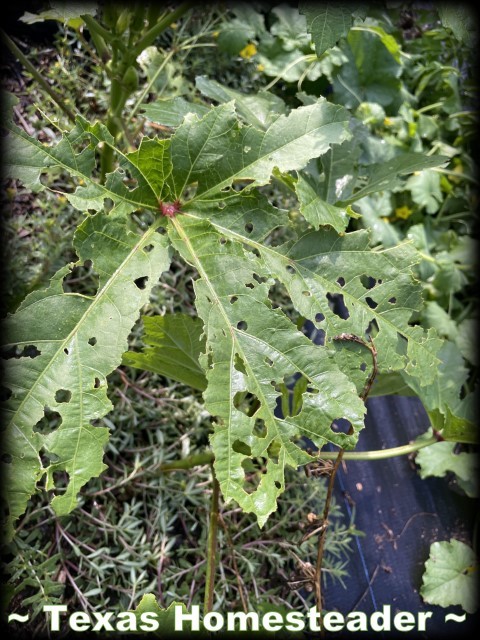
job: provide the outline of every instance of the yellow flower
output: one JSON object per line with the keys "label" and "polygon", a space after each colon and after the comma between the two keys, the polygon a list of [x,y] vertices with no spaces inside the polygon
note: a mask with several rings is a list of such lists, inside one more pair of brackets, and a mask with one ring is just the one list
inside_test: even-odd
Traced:
{"label": "yellow flower", "polygon": [[66,203],[67,202],[67,198],[65,196],[61,195],[58,196],[58,201],[62,204]]}
{"label": "yellow flower", "polygon": [[266,69],[265,68],[263,64],[258,64],[256,68],[258,70],[256,71],[262,72]]}
{"label": "yellow flower", "polygon": [[384,117],[384,125],[387,126],[391,126],[393,124],[393,120],[390,118],[386,117],[385,119]]}
{"label": "yellow flower", "polygon": [[407,219],[412,215],[413,211],[413,210],[406,206],[403,206],[396,209],[395,210],[395,215],[399,218],[403,219]]}
{"label": "yellow flower", "polygon": [[242,58],[247,59],[247,60],[251,58],[257,53],[257,49],[255,45],[251,43],[248,43],[239,53],[239,54]]}
{"label": "yellow flower", "polygon": [[220,31],[216,30],[218,31],[214,31],[212,34],[212,35],[214,38],[218,38],[218,37],[220,33]]}

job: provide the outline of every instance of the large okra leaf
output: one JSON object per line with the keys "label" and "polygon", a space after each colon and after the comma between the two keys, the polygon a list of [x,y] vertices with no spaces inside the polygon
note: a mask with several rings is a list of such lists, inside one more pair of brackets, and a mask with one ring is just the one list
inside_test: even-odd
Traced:
{"label": "large okra leaf", "polygon": [[[150,288],[168,264],[168,242],[199,272],[195,285],[197,311],[204,324],[205,353],[199,358],[208,384],[204,394],[207,408],[217,419],[212,436],[216,472],[226,499],[234,499],[264,523],[284,487],[284,465],[296,466],[310,460],[302,445],[305,438],[321,447],[327,442],[352,449],[363,422],[364,406],[358,395],[358,376],[333,338],[346,331],[364,339],[374,335],[380,368],[387,370],[403,369],[427,382],[435,376],[437,339],[408,324],[411,313],[421,305],[420,289],[410,272],[417,255],[407,245],[383,252],[369,250],[366,232],[340,235],[325,226],[281,247],[272,243],[271,231],[289,224],[287,212],[275,208],[254,187],[269,183],[272,171],[302,170],[309,161],[348,139],[348,114],[343,108],[321,101],[280,116],[263,130],[239,122],[232,102],[211,109],[202,117],[189,113],[170,140],[144,139],[137,152],[122,154],[104,126],[79,119],[76,128],[54,147],[46,147],[11,124],[7,147],[10,172],[38,186],[41,175],[53,164],[81,180],[69,199],[77,208],[101,211],[106,200],[109,214],[89,215],[76,234],[76,249],[81,263],[90,259],[101,280],[95,297],[63,293],[61,282],[67,270],[59,272],[48,290],[31,294],[16,314],[7,320],[7,354],[16,356],[7,361],[10,427],[7,433],[8,505],[12,522],[22,512],[40,477],[46,472],[48,489],[53,488],[55,470],[69,473],[68,487],[53,500],[59,514],[74,507],[76,493],[91,475],[99,473],[105,432],[88,424],[106,413],[105,377],[118,364],[139,309],[147,300]],[[292,313],[298,312],[325,330],[325,345],[314,345],[270,299],[270,287],[281,282],[290,297]],[[102,186],[91,176],[95,147],[99,144],[114,146],[120,166]],[[305,390],[294,415],[280,417],[277,404],[287,381],[301,375]],[[63,422],[51,433],[34,432],[45,407],[58,412]],[[148,210],[152,223],[142,221],[140,235],[128,230],[133,223],[125,217],[137,209]],[[264,460],[265,472],[257,483],[252,482],[252,464]],[[342,301],[349,316],[341,318],[336,307]],[[364,381],[369,375],[371,362],[362,369]],[[334,427],[342,418],[347,426],[344,430]],[[181,204],[161,207],[178,199]],[[44,468],[40,455],[49,460]]]}
{"label": "large okra leaf", "polygon": [[[99,287],[94,296],[63,292],[63,281],[74,265],[65,266],[54,276],[48,289],[34,292],[27,297],[15,314],[8,317],[3,326],[5,367],[4,392],[8,399],[3,408],[5,429],[2,440],[5,454],[2,458],[8,513],[7,535],[11,535],[14,521],[23,513],[39,479],[47,473],[46,489],[56,492],[52,504],[58,514],[66,514],[74,508],[79,490],[90,478],[98,475],[105,468],[102,462],[103,447],[108,437],[107,428],[90,425],[90,421],[104,416],[112,408],[106,393],[106,376],[120,364],[122,354],[127,347],[127,338],[142,306],[148,301],[150,291],[169,264],[169,252],[166,240],[151,227],[141,236],[127,230],[125,223],[98,214],[86,219],[76,231],[75,244],[80,266],[90,260],[99,276]],[[41,423],[47,410],[58,413],[60,424],[47,433]],[[55,473],[64,470],[68,477],[66,488],[56,487],[57,478]]]}

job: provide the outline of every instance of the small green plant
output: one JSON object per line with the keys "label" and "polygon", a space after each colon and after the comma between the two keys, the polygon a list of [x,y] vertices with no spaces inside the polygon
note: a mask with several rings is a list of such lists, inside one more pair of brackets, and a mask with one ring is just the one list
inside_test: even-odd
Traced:
{"label": "small green plant", "polygon": [[[323,514],[311,516],[306,539],[319,535],[317,557],[303,578],[315,590],[318,609],[322,610],[322,571],[334,479],[342,459],[371,459],[419,450],[442,439],[454,442],[475,442],[477,433],[469,416],[472,395],[462,396],[463,378],[443,397],[446,342],[432,326],[425,328],[416,321],[424,311],[424,286],[414,275],[425,256],[410,242],[374,247],[368,229],[351,230],[367,197],[410,189],[415,201],[415,174],[445,165],[450,157],[397,147],[377,161],[359,162],[359,150],[369,146],[363,122],[345,107],[359,106],[342,92],[347,71],[366,92],[358,102],[373,100],[354,59],[360,48],[389,52],[387,70],[395,68],[380,107],[396,109],[401,99],[399,47],[381,27],[351,16],[304,6],[306,30],[302,41],[320,65],[326,62],[330,48],[346,35],[346,64],[329,67],[336,92],[347,106],[303,93],[299,107],[266,90],[248,96],[205,77],[197,78],[197,89],[217,105],[174,98],[144,105],[142,101],[159,75],[154,71],[134,107],[160,128],[161,136],[143,137],[134,148],[135,135],[124,112],[129,98],[138,88],[138,59],[160,34],[190,8],[187,4],[159,16],[141,7],[119,9],[107,4],[100,20],[92,12],[81,15],[110,83],[106,120],[94,122],[68,108],[54,91],[45,88],[73,123],[55,144],[45,145],[13,123],[11,99],[5,103],[7,174],[32,189],[45,189],[52,171],[62,171],[72,181],[62,192],[72,206],[85,214],[74,235],[73,248],[78,260],[58,270],[48,288],[31,292],[4,324],[4,387],[6,425],[3,457],[6,536],[11,541],[17,523],[42,482],[58,517],[74,511],[81,488],[105,470],[103,459],[109,428],[98,424],[113,407],[107,395],[108,376],[121,364],[154,372],[202,391],[205,409],[214,418],[207,451],[161,465],[162,473],[211,464],[212,494],[204,583],[206,612],[212,610],[219,520],[219,494],[265,528],[286,488],[286,474],[301,466],[329,477]],[[402,385],[424,400],[437,433],[391,451],[359,453],[353,451],[364,423],[365,403],[377,377],[390,393]],[[147,311],[153,288],[171,267],[174,256],[193,272],[196,316],[184,313],[153,315]],[[130,333],[142,311],[145,325],[144,350],[128,350]],[[84,268],[96,273],[94,291],[76,290],[72,272]],[[290,39],[283,8],[278,8],[275,36],[291,49],[300,45]],[[296,215],[290,215],[271,194],[275,184],[295,202]],[[320,338],[315,343],[301,330],[309,320]],[[27,66],[29,62],[7,36],[9,47]],[[332,37],[325,41],[321,26],[332,27]],[[254,35],[262,30],[259,21],[249,27]],[[337,451],[321,451],[330,442]]]}

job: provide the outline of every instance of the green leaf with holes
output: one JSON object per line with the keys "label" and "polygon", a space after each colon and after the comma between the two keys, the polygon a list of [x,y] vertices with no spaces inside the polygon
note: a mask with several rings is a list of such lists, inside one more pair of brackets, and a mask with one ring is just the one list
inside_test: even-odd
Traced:
{"label": "green leaf with holes", "polygon": [[[55,492],[52,503],[57,514],[66,514],[75,507],[78,493],[84,484],[103,470],[103,448],[108,436],[107,428],[91,425],[90,421],[99,419],[112,408],[106,392],[106,376],[120,364],[122,354],[127,347],[127,338],[142,306],[148,301],[150,291],[169,264],[169,250],[165,238],[152,227],[140,235],[127,230],[126,223],[99,214],[87,218],[79,227],[74,238],[79,266],[90,260],[99,277],[99,285],[95,296],[64,292],[62,284],[74,265],[65,266],[54,276],[48,289],[34,292],[28,296],[14,315],[7,317],[3,329],[6,372],[3,384],[9,390],[10,396],[4,407],[6,426],[2,443],[8,457],[3,462],[7,504],[9,512],[7,536],[12,536],[14,522],[23,512],[41,477],[47,475],[46,488]],[[35,428],[43,416],[46,408],[59,414],[61,421],[59,427],[48,433],[42,433]],[[67,472],[66,487],[56,487],[56,472]],[[50,461],[43,467],[41,454]]]}
{"label": "green leaf with holes", "polygon": [[[198,388],[207,384],[204,394],[206,407],[216,419],[211,437],[216,473],[225,498],[234,501],[264,524],[285,487],[284,468],[309,462],[305,442],[354,448],[366,411],[359,394],[373,366],[368,340],[373,337],[380,372],[404,370],[426,384],[435,379],[440,342],[434,333],[409,324],[412,313],[422,307],[421,289],[411,274],[419,254],[408,244],[384,250],[371,250],[367,231],[340,234],[319,214],[313,231],[304,228],[296,239],[279,245],[274,230],[290,228],[289,213],[274,206],[256,187],[269,184],[272,174],[303,170],[310,160],[324,156],[350,137],[346,110],[322,100],[282,115],[262,129],[240,122],[233,101],[211,108],[202,118],[189,112],[170,139],[143,139],[137,151],[122,154],[104,125],[78,118],[76,127],[55,146],[44,146],[9,123],[7,158],[9,172],[37,187],[51,166],[59,167],[79,182],[68,198],[79,209],[99,211],[86,217],[76,233],[75,248],[81,265],[88,259],[101,280],[95,296],[63,292],[62,281],[71,267],[59,271],[48,290],[32,293],[6,324],[7,358],[7,387],[10,391],[5,464],[10,476],[7,499],[11,523],[21,514],[44,473],[49,491],[56,486],[53,504],[58,513],[66,513],[75,505],[77,493],[92,475],[100,474],[106,431],[91,424],[111,408],[105,392],[105,377],[120,363],[130,331],[153,286],[168,265],[170,245],[197,271],[194,287],[200,321],[186,320],[179,324],[177,345],[168,320],[147,328],[145,353],[125,355],[125,359],[153,357],[154,342],[163,349],[161,366],[172,370],[172,348],[180,348],[179,365],[188,366]],[[291,312],[312,321],[324,336],[324,344],[313,344],[284,310],[273,306],[269,290],[279,282],[285,289]],[[120,164],[102,186],[94,177],[93,165],[98,145],[111,145]],[[34,429],[46,408],[59,414],[62,423],[50,434]],[[288,416],[278,414],[278,404],[292,380],[300,378]],[[338,337],[346,333],[360,338],[355,353]],[[180,200],[171,217],[163,217],[158,205]],[[68,473],[66,487],[57,486],[58,471]],[[194,365],[200,346],[202,374]],[[416,164],[437,162],[416,155]],[[142,209],[142,218],[129,214]],[[41,458],[50,460],[43,468]]]}

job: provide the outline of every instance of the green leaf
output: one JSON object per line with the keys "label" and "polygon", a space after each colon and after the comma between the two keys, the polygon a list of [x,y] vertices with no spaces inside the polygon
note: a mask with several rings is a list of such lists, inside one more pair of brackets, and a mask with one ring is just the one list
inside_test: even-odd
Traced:
{"label": "green leaf", "polygon": [[[350,333],[364,338],[372,331],[378,352],[378,365],[380,370],[389,371],[404,369],[426,384],[434,379],[439,361],[436,354],[441,344],[432,329],[427,334],[419,327],[407,327],[413,309],[420,308],[422,303],[420,291],[412,287],[411,268],[417,259],[413,250],[406,244],[386,250],[370,251],[368,243],[368,232],[358,231],[340,237],[333,231],[324,230],[307,233],[291,246],[285,245],[276,249],[262,247],[258,248],[269,268],[285,285],[297,310],[325,331],[325,339],[329,340],[342,333]],[[345,305],[347,317],[343,319],[335,308],[335,302]],[[369,278],[375,283],[372,287]],[[378,330],[372,328],[375,324]]]}
{"label": "green leaf", "polygon": [[155,123],[165,126],[175,128],[181,124],[185,116],[190,113],[196,114],[200,119],[209,112],[209,107],[204,105],[190,102],[181,97],[166,99],[159,99],[153,103],[146,103],[142,104],[142,112],[146,118]]}
{"label": "green leaf", "polygon": [[318,181],[307,174],[299,174],[295,189],[300,205],[300,211],[308,222],[316,229],[323,225],[329,225],[335,229],[338,233],[344,232],[349,222],[349,216],[346,209],[332,205],[321,198],[317,191],[318,187]]}
{"label": "green leaf", "polygon": [[276,20],[272,25],[270,30],[271,34],[278,37],[282,42],[282,46],[285,51],[300,50],[309,49],[310,39],[307,33],[306,19],[299,11],[296,7],[292,7],[287,4],[282,4],[272,9],[272,14],[275,16]]}
{"label": "green leaf", "polygon": [[157,373],[203,391],[207,385],[204,372],[199,363],[199,357],[205,346],[205,341],[201,339],[203,328],[202,322],[198,318],[194,318],[185,314],[168,314],[164,316],[143,317],[145,332],[143,340],[147,346],[140,354],[129,350],[123,355],[122,364]]}
{"label": "green leaf", "polygon": [[[72,267],[62,268],[54,277],[48,289],[34,292],[27,297],[14,315],[8,317],[4,326],[4,353],[8,358],[3,386],[11,393],[5,407],[6,424],[3,443],[7,455],[2,462],[6,480],[3,487],[9,511],[6,536],[11,537],[15,520],[24,512],[28,499],[35,491],[38,480],[47,473],[47,490],[55,489],[55,472],[66,471],[69,479],[65,490],[58,488],[51,504],[58,515],[65,514],[75,507],[77,494],[84,484],[103,470],[103,446],[107,440],[108,430],[88,423],[105,415],[112,408],[106,393],[106,376],[120,364],[122,354],[126,349],[128,336],[141,308],[148,300],[151,289],[169,263],[166,239],[151,228],[140,236],[128,231],[125,224],[99,214],[85,219],[76,232],[75,245],[80,265],[89,259],[101,279],[95,296],[63,292],[62,282]],[[58,413],[62,423],[49,433],[41,434],[34,427],[44,416],[45,407]],[[42,450],[51,463],[45,468],[40,456]]]}
{"label": "green leaf", "polygon": [[275,166],[282,172],[300,169],[311,159],[327,152],[332,143],[339,143],[348,137],[348,113],[344,109],[322,100],[315,104],[295,109],[287,116],[280,116],[263,132],[251,126],[240,126],[237,120],[233,102],[213,108],[200,122],[195,116],[187,115],[171,141],[171,155],[175,170],[174,178],[177,198],[182,193],[187,185],[198,181],[196,198],[204,199],[217,195],[236,181],[247,181],[249,186],[267,184]]}
{"label": "green leaf", "polygon": [[427,603],[444,607],[459,605],[468,613],[475,613],[478,608],[477,590],[478,584],[477,578],[478,562],[475,553],[467,544],[451,538],[450,542],[435,542],[431,545],[429,558],[425,564],[426,570],[424,574],[420,594]]}
{"label": "green leaf", "polygon": [[456,443],[448,442],[439,442],[422,449],[417,454],[415,460],[420,467],[420,476],[424,478],[432,476],[437,477],[444,477],[447,473],[452,472],[458,477],[459,483],[466,492],[469,497],[478,497],[478,458],[476,454],[467,452],[455,453]]}
{"label": "green leaf", "polygon": [[306,16],[307,26],[307,31],[311,34],[317,56],[319,57],[328,49],[334,46],[342,37],[346,36],[353,23],[353,7],[349,5],[333,4],[328,4],[320,5],[316,3],[305,2],[301,2],[299,8],[300,12]]}
{"label": "green leaf", "polygon": [[427,169],[419,172],[409,178],[405,184],[405,188],[410,191],[413,201],[426,210],[427,213],[432,214],[437,212],[443,200],[443,197],[440,186],[440,173]]}
{"label": "green leaf", "polygon": [[[431,415],[438,410],[444,418],[437,418],[435,425],[438,430],[442,430],[442,436],[451,440],[454,433],[460,442],[469,442],[472,436],[473,416],[463,415],[461,408],[461,402],[462,388],[466,381],[469,373],[462,356],[455,344],[447,340],[443,344],[438,353],[439,362],[437,374],[434,380],[426,384],[421,385],[418,379],[410,376],[407,371],[402,371],[402,376],[406,382],[415,392],[421,400],[427,412]],[[479,431],[475,429],[475,435]]]}
{"label": "green leaf", "polygon": [[456,344],[464,358],[473,364],[478,365],[477,336],[477,321],[473,319],[466,319],[457,326],[457,331]]}
{"label": "green leaf", "polygon": [[[428,384],[434,379],[439,362],[436,356],[440,343],[433,332],[409,326],[410,316],[422,306],[421,287],[411,276],[419,255],[408,243],[388,250],[371,250],[367,231],[341,235],[326,227],[303,234],[297,240],[278,246],[271,231],[289,225],[288,213],[272,206],[253,186],[268,184],[273,173],[302,170],[309,161],[322,156],[328,192],[337,181],[341,154],[323,157],[349,137],[349,116],[346,110],[322,100],[280,116],[264,130],[239,123],[233,101],[210,109],[202,118],[188,113],[169,140],[143,139],[138,151],[121,154],[105,126],[78,119],[76,128],[54,147],[43,146],[10,124],[9,159],[23,175],[36,182],[46,167],[58,166],[83,182],[69,198],[76,207],[98,210],[113,202],[109,215],[89,216],[77,234],[76,247],[80,260],[91,260],[102,281],[94,298],[61,291],[62,271],[47,292],[33,293],[8,326],[15,343],[28,347],[21,358],[11,358],[10,374],[15,382],[10,401],[30,447],[28,459],[15,438],[11,463],[20,466],[16,486],[37,473],[33,481],[13,495],[11,514],[18,517],[43,471],[38,458],[42,446],[52,458],[47,473],[50,488],[56,471],[66,468],[71,477],[65,493],[54,500],[61,513],[74,506],[76,491],[101,464],[101,446],[89,439],[87,454],[76,457],[67,449],[70,443],[101,432],[87,422],[102,417],[109,408],[102,384],[107,373],[118,364],[130,329],[155,280],[168,263],[167,239],[198,274],[195,289],[198,314],[204,324],[205,344],[200,360],[208,385],[204,394],[207,409],[218,419],[212,438],[217,476],[226,500],[235,499],[245,511],[256,513],[260,525],[266,521],[284,487],[284,466],[296,467],[312,459],[303,449],[306,437],[320,447],[329,442],[345,448],[354,448],[366,409],[358,393],[371,368],[371,350],[356,344],[366,364],[362,370],[358,358],[349,358],[347,345],[334,340],[341,333],[352,333],[365,340],[374,336],[380,372],[403,370]],[[325,345],[313,344],[281,310],[273,307],[269,289],[278,282],[284,286],[294,311],[325,331]],[[100,186],[90,174],[95,150],[99,144],[112,146],[119,160],[120,167]],[[60,413],[66,424],[47,436],[31,431],[46,406]],[[292,415],[278,416],[278,404],[291,379],[303,379],[293,394]],[[79,320],[92,307],[112,322],[106,331]],[[173,218],[158,216],[159,202],[169,202],[181,198],[180,209]],[[84,341],[73,368],[65,341],[78,334]],[[134,221],[127,214],[144,208],[141,237],[126,230]],[[64,407],[56,394],[60,388],[73,394]],[[150,260],[154,260],[147,287],[141,290]],[[33,406],[16,407],[24,393]],[[333,425],[341,419],[347,421],[346,433]],[[168,237],[155,232],[159,225],[167,227]],[[32,360],[28,357],[36,347],[42,353]],[[34,159],[33,168],[28,163],[28,151]],[[336,307],[346,306],[346,318]],[[99,397],[101,406],[88,404]]]}
{"label": "green leaf", "polygon": [[392,50],[391,41],[387,41],[371,28],[357,28],[349,31],[346,46],[341,48],[349,60],[339,69],[333,69],[332,78],[336,101],[349,108],[355,108],[364,102],[373,102],[378,103],[384,107],[398,108],[402,102],[401,85],[400,77],[402,72],[402,67],[395,50]]}
{"label": "green leaf", "polygon": [[234,90],[204,76],[198,76],[196,79],[196,87],[202,94],[216,101],[222,105],[233,100],[235,103],[236,112],[245,122],[263,130],[267,129],[280,115],[284,115],[286,112],[285,102],[279,97],[267,91],[261,91],[254,95],[250,95]]}
{"label": "green leaf", "polygon": [[243,2],[238,2],[231,8],[236,17],[225,22],[221,26],[217,41],[219,49],[233,55],[237,54],[252,40],[265,29],[263,15],[259,13],[247,3]]}
{"label": "green leaf", "polygon": [[[215,471],[226,500],[235,499],[246,512],[255,512],[261,527],[276,508],[276,499],[284,489],[284,465],[295,467],[311,460],[298,441],[303,435],[319,446],[331,442],[349,447],[354,445],[357,436],[333,431],[331,427],[333,421],[340,418],[348,419],[355,433],[362,428],[365,408],[354,386],[338,369],[327,349],[313,345],[280,310],[272,310],[268,297],[268,274],[261,260],[243,249],[241,243],[227,240],[208,220],[196,220],[186,216],[177,216],[169,230],[173,244],[187,262],[196,268],[200,276],[195,286],[198,313],[204,322],[207,341],[207,351],[203,363],[207,371],[208,388],[205,394],[206,408],[220,419],[210,440],[215,454]],[[304,394],[302,410],[296,417],[277,418],[275,410],[284,376],[301,373],[309,382],[309,391]],[[245,478],[245,465],[247,458],[266,458],[266,469],[253,489]],[[246,392],[252,394],[260,406],[251,417],[235,405],[235,397]]]}
{"label": "green leaf", "polygon": [[449,160],[443,156],[426,156],[420,153],[403,153],[384,163],[374,164],[364,168],[360,176],[364,185],[349,198],[345,199],[338,203],[343,205],[354,202],[359,199],[367,195],[381,191],[391,190],[398,186],[402,183],[401,176],[430,167],[437,166]]}
{"label": "green leaf", "polygon": [[[441,411],[436,408],[428,411],[431,422],[435,429],[441,432],[443,438],[448,441],[472,444],[480,444],[480,436],[478,426],[474,422],[463,415],[458,416],[454,414],[448,405]],[[460,412],[457,407],[458,413],[462,413],[460,406]]]}
{"label": "green leaf", "polygon": [[478,36],[475,27],[475,17],[467,5],[457,5],[440,3],[437,7],[440,19],[444,27],[450,29],[453,33],[456,39],[470,47],[474,45]]}
{"label": "green leaf", "polygon": [[[175,630],[175,612],[177,607],[181,608],[183,614],[189,613],[184,603],[173,602],[165,609],[160,607],[156,599],[155,595],[151,593],[143,594],[141,601],[133,612],[137,621],[137,631],[152,632],[151,625],[151,620],[156,620],[159,626],[158,630],[153,632],[153,635],[165,638],[174,633],[176,635],[182,633]],[[144,624],[143,616],[146,616],[145,623],[145,629],[142,629],[142,624]]]}
{"label": "green leaf", "polygon": [[77,28],[84,23],[80,16],[83,15],[95,15],[98,7],[97,3],[80,2],[64,2],[51,0],[49,9],[36,14],[26,11],[20,19],[27,24],[32,24],[49,20],[55,20],[73,28]]}

